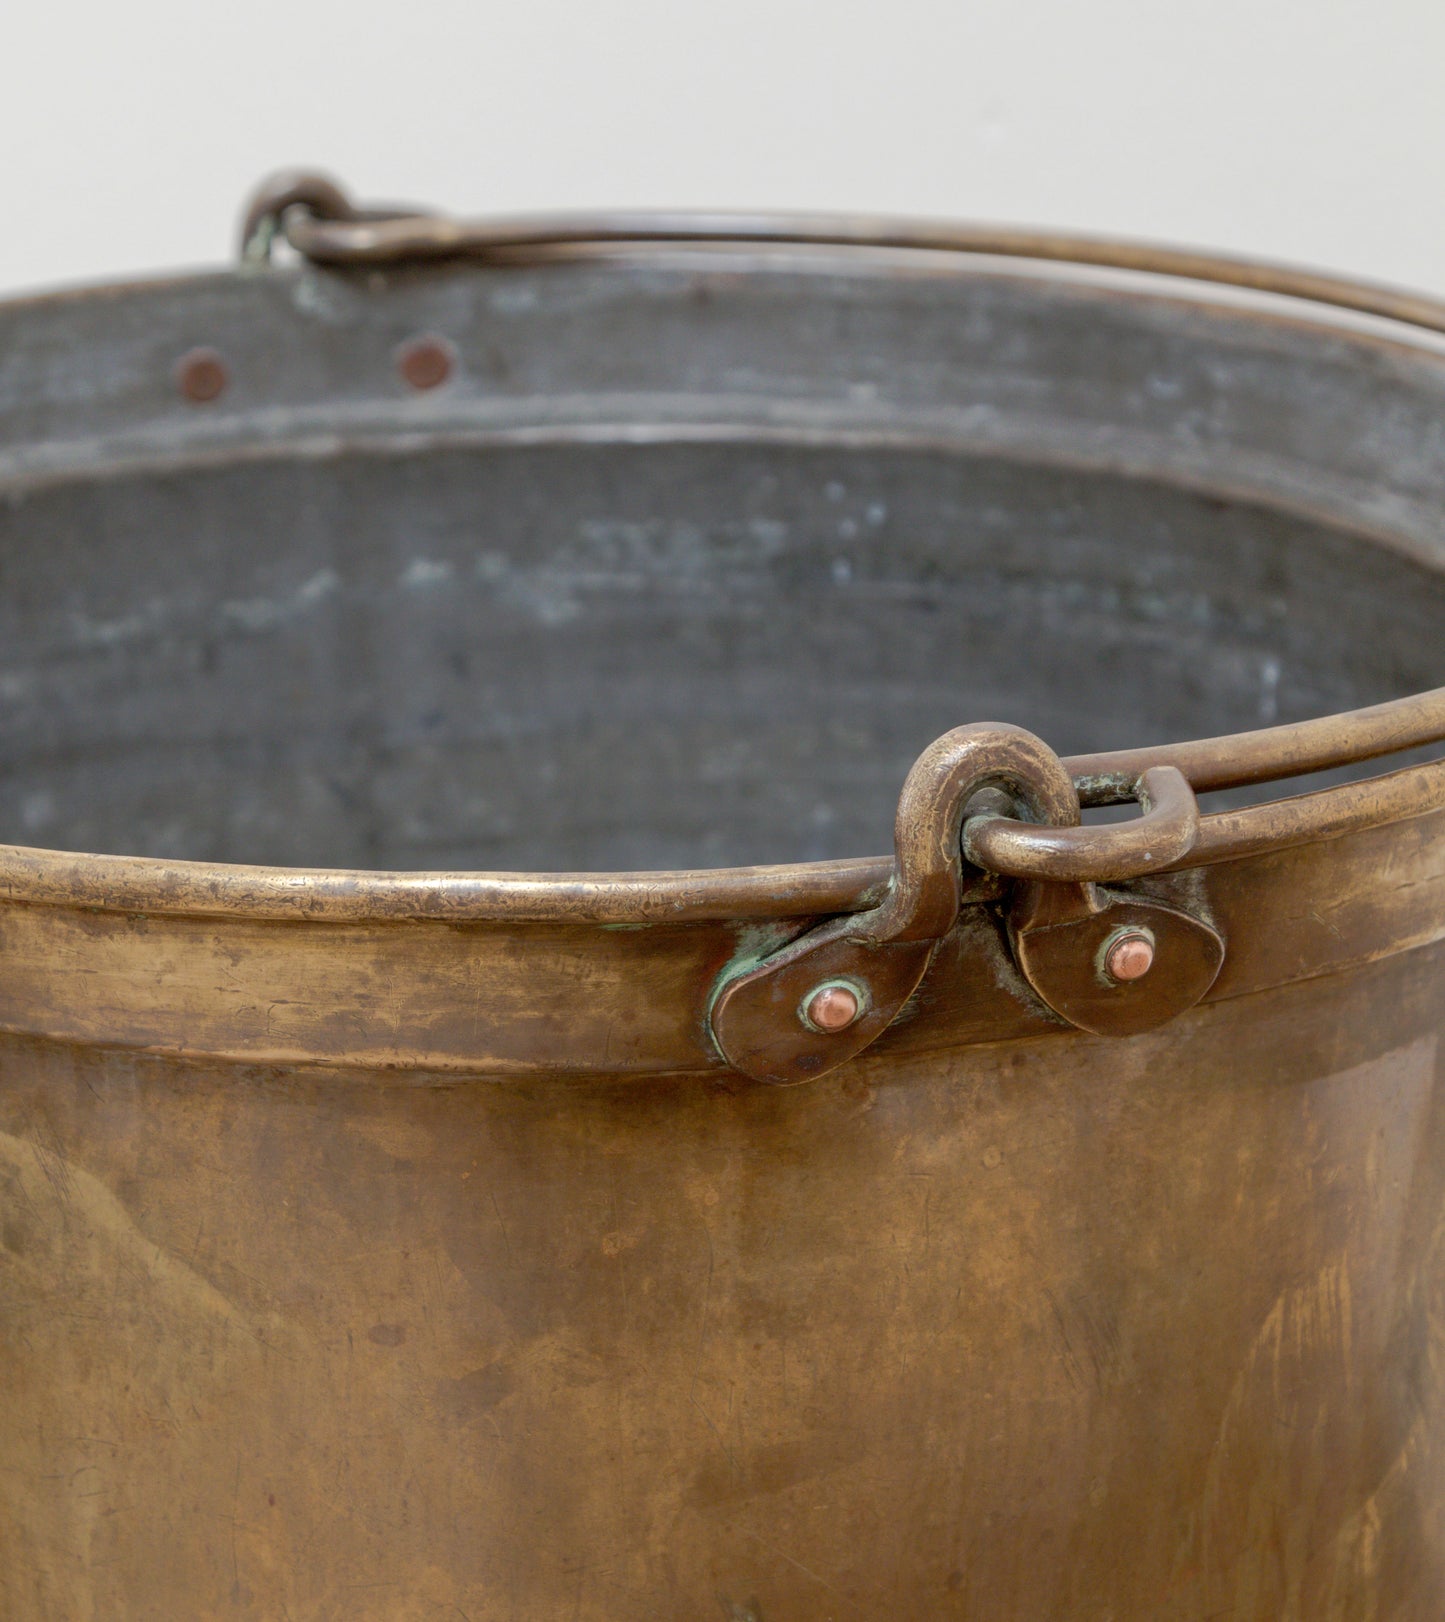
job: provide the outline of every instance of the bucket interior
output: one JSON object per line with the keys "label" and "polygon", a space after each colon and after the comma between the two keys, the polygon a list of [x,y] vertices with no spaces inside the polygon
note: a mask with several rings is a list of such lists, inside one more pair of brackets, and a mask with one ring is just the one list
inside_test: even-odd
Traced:
{"label": "bucket interior", "polygon": [[981,719],[1018,722],[1066,753],[1209,735],[1316,716],[1445,684],[1445,573],[1322,522],[1149,479],[926,448],[774,443],[743,438],[716,442],[421,445],[70,476],[12,491],[0,506],[0,841],[30,845],[226,861],[393,868],[595,870],[718,865],[853,856],[887,850],[898,789],[917,751],[950,726]]}

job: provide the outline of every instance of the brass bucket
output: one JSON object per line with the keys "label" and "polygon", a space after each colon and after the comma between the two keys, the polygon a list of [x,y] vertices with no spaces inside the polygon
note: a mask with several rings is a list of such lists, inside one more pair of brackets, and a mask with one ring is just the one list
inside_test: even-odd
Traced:
{"label": "brass bucket", "polygon": [[1445,352],[1445,310],[1423,299],[1265,267],[1093,242],[885,222],[659,217],[466,223],[357,210],[332,185],[301,176],[265,189],[238,270],[0,306],[0,944],[0,1613],[10,1622],[150,1619],[839,1622],[849,1619],[1429,1619],[1445,1615],[1445,762]]}

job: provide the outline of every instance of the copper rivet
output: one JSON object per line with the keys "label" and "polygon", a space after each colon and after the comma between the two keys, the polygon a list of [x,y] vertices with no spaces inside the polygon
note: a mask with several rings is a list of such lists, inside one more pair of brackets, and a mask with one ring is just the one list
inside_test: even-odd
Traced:
{"label": "copper rivet", "polygon": [[456,357],[454,348],[447,340],[434,336],[423,336],[408,341],[399,347],[396,354],[396,363],[401,376],[414,390],[423,391],[438,387],[449,379],[454,369]]}
{"label": "copper rivet", "polygon": [[201,404],[208,403],[219,397],[227,386],[228,372],[224,359],[216,350],[205,347],[192,349],[180,357],[175,368],[176,385],[183,397],[192,403]]}
{"label": "copper rivet", "polygon": [[855,1022],[861,1010],[860,999],[856,991],[846,985],[834,983],[820,987],[812,993],[807,1002],[805,1011],[808,1022],[818,1030],[827,1033],[841,1031]]}
{"label": "copper rivet", "polygon": [[1123,931],[1109,946],[1105,960],[1105,969],[1110,978],[1117,982],[1125,983],[1137,980],[1148,973],[1154,963],[1155,947],[1151,937],[1142,931]]}

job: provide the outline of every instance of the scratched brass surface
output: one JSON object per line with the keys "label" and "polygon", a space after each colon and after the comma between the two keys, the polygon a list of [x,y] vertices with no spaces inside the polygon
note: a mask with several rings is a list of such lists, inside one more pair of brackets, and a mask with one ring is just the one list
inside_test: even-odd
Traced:
{"label": "scratched brass surface", "polygon": [[0,1412],[0,1610],[9,1619],[536,1619],[1091,1618],[1436,1619],[1445,1593],[1445,1363],[1445,1101],[1440,1050],[1442,947],[1394,956],[1365,971],[1199,1009],[1164,1031],[1123,1043],[1078,1036],[998,1044],[924,1058],[865,1056],[835,1082],[784,1092],[726,1079],[577,1080],[421,1088],[382,1078],[174,1063],[8,1039],[0,1049],[0,1158],[6,1195],[0,1322],[7,1390]]}

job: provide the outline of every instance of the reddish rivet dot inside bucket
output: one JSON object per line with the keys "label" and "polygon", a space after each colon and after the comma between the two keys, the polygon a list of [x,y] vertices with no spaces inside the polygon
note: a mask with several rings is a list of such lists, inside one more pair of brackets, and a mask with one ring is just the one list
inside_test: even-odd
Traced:
{"label": "reddish rivet dot inside bucket", "polygon": [[1142,931],[1127,931],[1122,933],[1110,944],[1105,957],[1105,969],[1110,978],[1117,982],[1126,983],[1140,979],[1150,971],[1155,957],[1155,946],[1150,936]]}
{"label": "reddish rivet dot inside bucket", "polygon": [[396,356],[396,364],[403,379],[415,390],[424,391],[438,387],[449,379],[455,367],[455,352],[451,344],[439,337],[427,335],[411,340],[399,347]]}
{"label": "reddish rivet dot inside bucket", "polygon": [[175,375],[176,385],[183,398],[195,404],[209,403],[220,396],[228,383],[228,372],[224,359],[216,350],[209,348],[195,348],[182,355],[176,364]]}
{"label": "reddish rivet dot inside bucket", "polygon": [[805,1008],[807,1022],[821,1032],[830,1033],[845,1029],[855,1022],[861,1011],[861,1003],[858,993],[847,985],[835,983],[820,987],[809,996]]}

